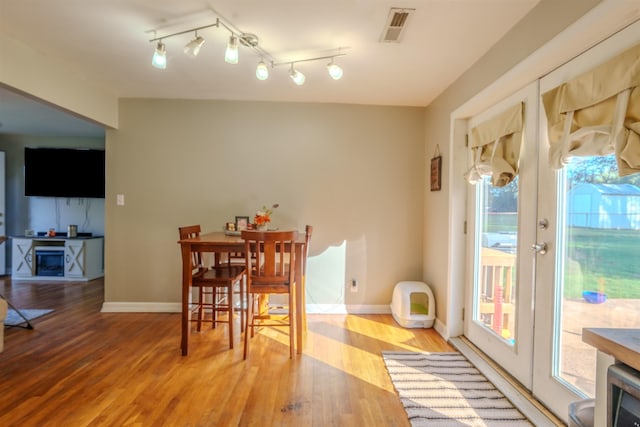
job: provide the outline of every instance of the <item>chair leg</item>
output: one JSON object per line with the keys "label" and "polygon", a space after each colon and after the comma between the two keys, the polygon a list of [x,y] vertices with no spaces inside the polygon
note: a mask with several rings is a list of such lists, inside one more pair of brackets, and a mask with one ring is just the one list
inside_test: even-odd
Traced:
{"label": "chair leg", "polygon": [[[259,302],[261,298],[262,294],[252,294],[247,294],[248,303],[247,308],[247,321],[244,336],[244,349],[243,358],[245,361],[248,353],[249,340],[254,336],[255,324],[256,320],[255,318],[256,314],[261,315]],[[295,350],[295,333],[296,329],[295,320],[295,299],[294,294],[290,292],[289,295],[289,311],[288,315],[289,337],[290,359],[293,359]]]}
{"label": "chair leg", "polygon": [[249,308],[250,316],[250,320],[248,320],[249,324],[248,322],[247,328],[251,330],[251,338],[253,338],[255,329],[255,323],[256,321],[255,316],[260,313],[256,313],[256,306],[257,302],[259,299],[259,295],[253,294],[250,294],[251,300],[248,310]]}
{"label": "chair leg", "polygon": [[218,287],[214,287],[212,291],[212,328],[216,328],[217,324],[218,314],[218,310],[219,306],[221,303],[221,298],[219,293],[219,289]]}
{"label": "chair leg", "polygon": [[199,332],[201,331],[201,327],[204,315],[204,292],[203,287],[199,287],[198,315],[197,326],[197,331]]}
{"label": "chair leg", "polygon": [[234,321],[233,316],[234,312],[233,307],[233,283],[229,283],[229,285],[227,288],[227,294],[228,302],[227,300],[228,316],[228,322],[229,326],[228,327],[229,341],[230,349],[233,349],[234,338],[233,333],[233,325]]}
{"label": "chair leg", "polygon": [[243,360],[246,360],[247,355],[248,351],[249,329],[251,329],[251,335],[253,335],[253,294],[248,294],[247,297],[248,302],[247,309],[247,321],[246,328],[244,336],[244,345]]}
{"label": "chair leg", "polygon": [[295,300],[292,289],[290,287],[289,298],[289,323],[290,331],[289,329],[290,349],[290,359],[293,359],[294,355],[294,344],[295,330],[294,332],[295,326]]}
{"label": "chair leg", "polygon": [[248,309],[245,300],[246,279],[246,275],[244,275],[239,283],[240,307],[241,333],[245,331],[246,321],[246,313]]}

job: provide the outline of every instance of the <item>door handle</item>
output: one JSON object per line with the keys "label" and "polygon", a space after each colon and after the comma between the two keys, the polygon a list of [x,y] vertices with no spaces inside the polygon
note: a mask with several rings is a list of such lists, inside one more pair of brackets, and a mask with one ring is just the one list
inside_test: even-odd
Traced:
{"label": "door handle", "polygon": [[547,250],[548,250],[548,246],[546,242],[542,242],[540,243],[536,243],[531,246],[531,249],[536,252],[542,255],[546,254]]}

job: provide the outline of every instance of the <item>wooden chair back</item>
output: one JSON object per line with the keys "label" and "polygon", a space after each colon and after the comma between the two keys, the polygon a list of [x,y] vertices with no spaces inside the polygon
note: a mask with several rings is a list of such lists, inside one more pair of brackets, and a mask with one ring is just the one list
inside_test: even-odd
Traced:
{"label": "wooden chair back", "polygon": [[[201,233],[201,227],[199,224],[189,226],[179,227],[179,232],[180,240],[199,237]],[[202,271],[205,269],[203,260],[203,256],[201,252],[195,252],[191,252],[192,269],[194,273],[197,272]]]}
{"label": "wooden chair back", "polygon": [[[289,293],[288,287],[294,282],[295,274],[295,245],[298,235],[298,231],[263,231],[245,230],[240,234],[245,241],[245,267],[248,273],[247,286],[249,293],[256,292],[252,287],[260,287],[259,293]],[[256,267],[252,268],[253,260],[256,260]]]}

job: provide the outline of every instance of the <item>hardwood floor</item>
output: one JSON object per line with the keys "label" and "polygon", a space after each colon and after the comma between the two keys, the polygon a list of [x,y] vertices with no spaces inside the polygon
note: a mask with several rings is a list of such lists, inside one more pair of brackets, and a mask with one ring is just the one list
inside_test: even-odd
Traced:
{"label": "hardwood floor", "polygon": [[384,350],[433,351],[455,351],[432,329],[403,329],[388,315],[310,315],[303,354],[289,360],[287,330],[262,329],[253,339],[248,360],[242,361],[241,335],[237,333],[235,350],[229,350],[225,326],[207,327],[200,333],[193,331],[189,356],[180,355],[180,315],[176,313],[100,313],[103,297],[103,280],[87,282],[11,282],[9,276],[0,277],[0,292],[19,308],[53,308],[54,312],[33,321],[35,329],[5,328],[5,351],[0,354],[0,426],[355,426],[409,426],[406,415],[390,381],[380,354]]}

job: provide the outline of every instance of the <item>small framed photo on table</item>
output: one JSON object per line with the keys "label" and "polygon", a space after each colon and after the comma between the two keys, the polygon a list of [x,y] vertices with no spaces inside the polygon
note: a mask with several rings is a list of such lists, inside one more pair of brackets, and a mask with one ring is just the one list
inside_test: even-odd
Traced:
{"label": "small framed photo on table", "polygon": [[236,229],[237,231],[246,230],[248,227],[249,221],[249,217],[247,216],[236,216],[235,219]]}

